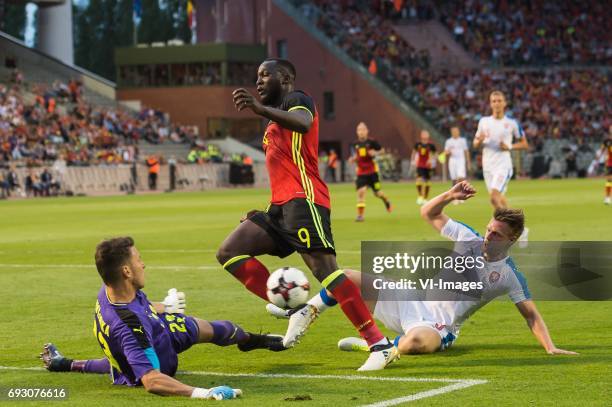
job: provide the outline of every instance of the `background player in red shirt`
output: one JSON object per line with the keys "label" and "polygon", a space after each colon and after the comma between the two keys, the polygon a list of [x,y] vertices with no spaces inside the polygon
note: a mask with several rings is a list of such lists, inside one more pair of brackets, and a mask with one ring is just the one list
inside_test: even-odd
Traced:
{"label": "background player in red shirt", "polygon": [[319,173],[318,166],[318,112],[311,97],[293,88],[297,70],[290,62],[282,59],[268,59],[259,66],[256,84],[261,103],[244,88],[233,91],[233,99],[237,110],[250,109],[256,114],[269,119],[263,140],[267,169],[269,173],[272,195],[270,204],[265,211],[251,211],[244,220],[223,242],[217,253],[217,258],[223,267],[255,294],[266,301],[268,270],[255,256],[266,254],[283,258],[297,251],[324,288],[302,308],[296,309],[291,316],[288,329],[283,341],[284,347],[292,347],[318,316],[320,308],[337,302],[371,348],[370,356],[359,370],[380,370],[397,358],[397,350],[380,331],[362,298],[358,287],[338,268],[331,229],[329,192]]}
{"label": "background player in red shirt", "polygon": [[356,221],[361,223],[364,219],[365,205],[365,196],[367,188],[370,187],[376,196],[382,200],[388,212],[392,212],[392,206],[386,195],[382,192],[378,167],[375,157],[382,149],[379,143],[375,140],[368,138],[369,130],[367,126],[364,122],[360,122],[357,126],[356,130],[358,141],[352,146],[354,151],[352,156],[350,157],[350,161],[355,162],[357,167],[356,172],[357,176],[356,180],[357,196],[357,216]]}
{"label": "background player in red shirt", "polygon": [[606,175],[607,177],[605,187],[605,197],[604,202],[607,206],[611,204],[612,179],[612,126],[610,126],[610,130],[608,138],[604,140],[604,141],[597,156],[601,157],[603,155],[607,155],[606,162]]}
{"label": "background player in red shirt", "polygon": [[420,141],[415,144],[412,156],[412,162],[416,165],[417,173],[416,184],[418,195],[417,204],[421,205],[427,202],[428,197],[431,184],[430,180],[436,149],[435,145],[430,142],[430,135],[428,131],[422,130],[420,134]]}

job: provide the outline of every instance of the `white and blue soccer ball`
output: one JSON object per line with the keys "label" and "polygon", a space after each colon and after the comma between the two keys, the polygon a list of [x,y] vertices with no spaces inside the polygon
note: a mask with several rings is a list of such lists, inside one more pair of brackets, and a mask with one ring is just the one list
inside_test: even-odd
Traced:
{"label": "white and blue soccer ball", "polygon": [[283,267],[273,272],[267,280],[267,296],[270,302],[279,307],[285,309],[289,309],[294,308],[306,303],[309,296],[310,284],[305,274],[299,269],[292,267]]}

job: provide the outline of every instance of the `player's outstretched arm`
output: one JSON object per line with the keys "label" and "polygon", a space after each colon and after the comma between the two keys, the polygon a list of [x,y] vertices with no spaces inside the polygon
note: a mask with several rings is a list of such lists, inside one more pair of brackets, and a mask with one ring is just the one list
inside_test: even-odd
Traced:
{"label": "player's outstretched arm", "polygon": [[470,183],[466,181],[462,181],[453,186],[451,189],[435,197],[421,207],[421,216],[435,229],[439,232],[445,226],[449,219],[449,217],[443,213],[443,209],[454,200],[466,200],[472,197],[476,194],[476,191]]}
{"label": "player's outstretched arm", "polygon": [[526,321],[531,331],[549,355],[557,355],[561,354],[568,355],[577,355],[578,353],[557,348],[554,344],[551,338],[547,327],[542,317],[536,307],[534,302],[530,300],[526,300],[518,303],[516,305],[519,311]]}
{"label": "player's outstretched arm", "polygon": [[242,394],[241,389],[235,389],[225,386],[220,386],[209,389],[193,387],[182,383],[175,379],[156,370],[151,370],[141,377],[142,384],[148,392],[160,395],[169,396],[184,396],[193,398],[212,399],[218,400],[236,398]]}
{"label": "player's outstretched arm", "polygon": [[260,102],[244,88],[238,88],[233,93],[233,100],[237,110],[241,111],[245,109],[250,109],[256,114],[264,117],[277,123],[284,128],[301,133],[308,132],[313,122],[313,116],[309,111],[302,109],[296,109],[291,112],[271,107],[265,106]]}

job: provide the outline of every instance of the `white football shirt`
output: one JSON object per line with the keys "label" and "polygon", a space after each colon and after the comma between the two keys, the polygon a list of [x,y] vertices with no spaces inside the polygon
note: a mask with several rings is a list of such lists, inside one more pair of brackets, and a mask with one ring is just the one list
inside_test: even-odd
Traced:
{"label": "white football shirt", "polygon": [[500,147],[501,141],[510,148],[513,143],[514,138],[522,138],[523,132],[517,121],[506,116],[501,119],[497,119],[492,116],[486,116],[479,120],[476,137],[483,136],[483,169],[486,171],[492,171],[498,169],[503,169],[512,168],[512,163],[510,151],[503,151]]}
{"label": "white football shirt", "polygon": [[[478,278],[483,284],[483,289],[479,298],[472,300],[450,301],[438,301],[406,300],[403,294],[414,295],[409,293],[392,290],[382,291],[376,307],[375,316],[383,322],[386,327],[400,334],[404,334],[407,327],[412,326],[416,323],[426,321],[437,327],[443,326],[457,337],[461,326],[469,317],[485,305],[497,297],[507,294],[514,304],[531,298],[525,277],[517,269],[510,256],[495,262],[486,262],[484,267],[477,269]],[[485,240],[474,229],[462,223],[450,219],[441,230],[441,236],[457,242],[481,242]],[[482,256],[481,245],[466,245],[470,250],[470,256]],[[462,245],[458,243],[454,248],[460,254]]]}
{"label": "white football shirt", "polygon": [[444,150],[450,152],[449,159],[458,160],[465,160],[465,151],[468,150],[466,139],[463,137],[453,138],[451,137],[446,140]]}

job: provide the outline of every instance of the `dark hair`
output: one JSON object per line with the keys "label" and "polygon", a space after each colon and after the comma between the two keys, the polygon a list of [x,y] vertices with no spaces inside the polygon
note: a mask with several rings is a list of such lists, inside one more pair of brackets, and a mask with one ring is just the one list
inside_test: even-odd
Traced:
{"label": "dark hair", "polygon": [[523,232],[524,228],[525,218],[524,213],[522,209],[499,208],[495,210],[495,211],[493,216],[495,220],[506,223],[511,229],[513,234],[513,239],[516,240]]}
{"label": "dark hair", "polygon": [[269,58],[264,61],[265,62],[273,62],[280,66],[284,72],[290,76],[292,80],[295,80],[297,74],[295,66],[289,61],[285,59],[275,58]]}
{"label": "dark hair", "polygon": [[105,284],[110,285],[119,281],[121,274],[121,267],[127,263],[131,256],[131,249],[134,245],[134,240],[130,237],[118,237],[102,241],[97,245],[95,255],[96,268]]}

